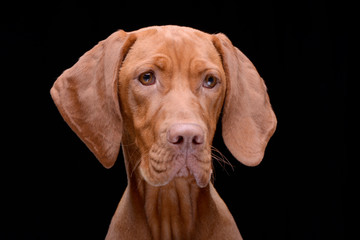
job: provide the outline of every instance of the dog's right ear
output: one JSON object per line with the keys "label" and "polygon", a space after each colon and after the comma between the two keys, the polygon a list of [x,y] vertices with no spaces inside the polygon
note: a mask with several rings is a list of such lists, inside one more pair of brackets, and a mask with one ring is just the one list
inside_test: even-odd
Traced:
{"label": "dog's right ear", "polygon": [[116,160],[119,152],[123,128],[119,105],[118,88],[119,72],[120,66],[128,51],[137,38],[133,35],[125,32],[121,30],[114,33],[84,54],[75,65],[65,71],[55,82],[50,92],[53,99],[59,111],[64,119],[72,129],[94,154],[104,167],[108,168],[112,167]]}

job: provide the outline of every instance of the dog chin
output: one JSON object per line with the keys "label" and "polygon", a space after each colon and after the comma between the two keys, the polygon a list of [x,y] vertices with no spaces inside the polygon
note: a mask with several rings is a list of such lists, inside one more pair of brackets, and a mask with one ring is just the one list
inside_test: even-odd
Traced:
{"label": "dog chin", "polygon": [[172,181],[176,181],[176,179],[181,178],[186,179],[190,182],[188,183],[193,183],[197,185],[200,188],[205,188],[209,183],[211,178],[212,172],[208,173],[194,173],[186,166],[185,166],[179,170],[174,176],[171,176],[166,178],[158,176],[151,176],[151,174],[145,172],[140,166],[140,172],[144,180],[149,184],[155,187],[159,187],[164,186],[168,184]]}
{"label": "dog chin", "polygon": [[177,173],[175,177],[180,178],[190,178],[195,179],[196,183],[198,186],[198,187],[202,188],[206,187],[209,183],[211,178],[212,170],[211,170],[209,174],[203,173],[193,173],[191,169],[190,169],[186,166],[182,167]]}

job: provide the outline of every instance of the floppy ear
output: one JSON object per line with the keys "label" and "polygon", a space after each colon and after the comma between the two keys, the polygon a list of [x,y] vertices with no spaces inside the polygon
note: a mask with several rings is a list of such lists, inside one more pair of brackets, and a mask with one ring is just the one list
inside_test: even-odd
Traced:
{"label": "floppy ear", "polygon": [[264,82],[251,62],[240,50],[233,46],[229,39],[223,34],[216,34],[214,44],[220,53],[222,58],[224,68],[227,78],[227,87],[222,119],[222,134],[224,142],[234,157],[247,166],[255,166],[259,164],[263,158],[265,149],[268,142],[275,130],[277,122],[275,115],[272,109]]}
{"label": "floppy ear", "polygon": [[56,80],[50,92],[53,99],[59,111],[64,119],[72,129],[94,154],[104,167],[109,168],[114,164],[118,155],[119,151],[122,134],[122,119],[120,113],[118,93],[118,78],[120,65],[125,55],[135,39],[130,37],[123,31],[121,30],[114,33],[87,52],[81,57],[75,65],[63,72],[61,76]]}

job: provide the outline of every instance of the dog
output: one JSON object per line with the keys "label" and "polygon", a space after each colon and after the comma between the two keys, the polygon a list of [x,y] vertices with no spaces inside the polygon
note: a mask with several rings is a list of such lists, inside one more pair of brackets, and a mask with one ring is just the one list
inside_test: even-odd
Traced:
{"label": "dog", "polygon": [[114,33],[84,54],[75,65],[63,72],[55,82],[50,92],[54,102],[65,121],[94,154],[104,167],[109,168],[113,165],[119,153],[121,142],[126,168],[128,184],[110,224],[106,239],[193,239],[243,239],[230,212],[210,181],[213,169],[211,153],[211,146],[219,116],[222,116],[222,136],[225,144],[233,156],[242,163],[248,166],[256,166],[261,162],[266,146],[276,127],[277,121],[271,106],[264,82],[251,62],[224,34],[209,34],[189,27],[171,26],[154,26],[131,32],[120,30]]}

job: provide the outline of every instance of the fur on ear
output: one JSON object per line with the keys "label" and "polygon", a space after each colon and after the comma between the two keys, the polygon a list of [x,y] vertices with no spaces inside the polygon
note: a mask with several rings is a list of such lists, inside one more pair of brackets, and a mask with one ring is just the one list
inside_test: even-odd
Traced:
{"label": "fur on ear", "polygon": [[59,111],[64,119],[72,129],[94,154],[104,167],[108,168],[112,167],[116,160],[119,152],[123,128],[119,105],[118,88],[118,78],[120,65],[128,50],[134,42],[135,38],[123,31],[119,30],[111,35],[106,39],[100,42],[94,47],[83,55],[76,64],[62,73],[55,82],[50,92],[53,99]]}
{"label": "fur on ear", "polygon": [[222,134],[224,142],[229,150],[236,159],[248,166],[256,166],[262,161],[267,143],[274,132],[277,124],[277,120],[270,103],[265,84],[252,63],[240,50],[233,46],[231,42],[225,35],[220,33],[215,35],[213,41],[215,46],[221,54],[223,65],[227,78],[227,88],[223,111],[222,122]]}

